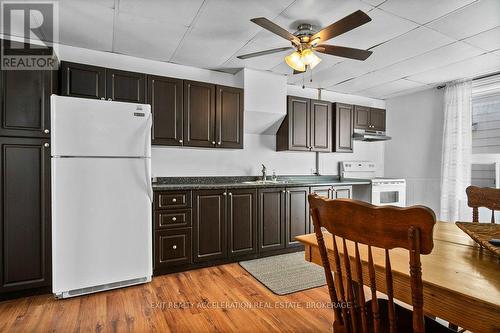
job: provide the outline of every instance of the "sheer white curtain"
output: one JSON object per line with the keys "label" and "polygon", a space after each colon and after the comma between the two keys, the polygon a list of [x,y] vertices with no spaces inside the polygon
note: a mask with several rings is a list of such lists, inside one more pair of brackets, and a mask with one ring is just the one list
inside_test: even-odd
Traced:
{"label": "sheer white curtain", "polygon": [[471,80],[464,81],[455,81],[447,84],[445,88],[444,97],[444,122],[442,148],[441,191],[440,219],[444,221],[450,221],[452,222],[460,220],[465,221],[470,220],[470,208],[467,207],[467,197],[465,191],[466,187],[470,185],[471,179],[472,128]]}

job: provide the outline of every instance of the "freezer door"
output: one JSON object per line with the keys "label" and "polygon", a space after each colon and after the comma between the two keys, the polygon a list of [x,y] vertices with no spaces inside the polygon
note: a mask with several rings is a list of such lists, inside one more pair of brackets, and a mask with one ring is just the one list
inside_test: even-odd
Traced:
{"label": "freezer door", "polygon": [[52,158],[52,249],[53,271],[53,292],[56,294],[77,289],[98,286],[110,283],[152,276],[152,219],[151,214],[150,184],[147,180],[151,159],[126,158]]}
{"label": "freezer door", "polygon": [[52,156],[93,156],[150,157],[151,145],[151,126],[152,122],[150,105],[98,100],[52,95],[51,102]]}

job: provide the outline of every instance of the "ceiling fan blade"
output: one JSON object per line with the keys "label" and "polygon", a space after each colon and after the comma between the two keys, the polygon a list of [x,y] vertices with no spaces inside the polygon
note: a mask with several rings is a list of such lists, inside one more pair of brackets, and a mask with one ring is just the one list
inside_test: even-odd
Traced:
{"label": "ceiling fan blade", "polygon": [[292,50],[296,50],[292,47],[282,47],[280,48],[272,49],[256,52],[237,56],[237,58],[242,59],[246,59],[261,56],[275,53]]}
{"label": "ceiling fan blade", "polygon": [[373,53],[370,51],[359,49],[339,46],[324,44],[319,44],[314,50],[321,53],[342,57],[347,58],[358,60],[365,60]]}
{"label": "ceiling fan blade", "polygon": [[321,42],[323,42],[332,38],[340,35],[351,30],[371,21],[371,18],[367,14],[360,10],[355,12],[328,26],[321,30],[311,37],[311,41],[319,37]]}
{"label": "ceiling fan blade", "polygon": [[275,34],[281,36],[281,37],[297,44],[300,44],[300,39],[289,32],[287,30],[272,22],[266,18],[262,17],[258,17],[260,18],[254,18],[250,20],[250,21]]}

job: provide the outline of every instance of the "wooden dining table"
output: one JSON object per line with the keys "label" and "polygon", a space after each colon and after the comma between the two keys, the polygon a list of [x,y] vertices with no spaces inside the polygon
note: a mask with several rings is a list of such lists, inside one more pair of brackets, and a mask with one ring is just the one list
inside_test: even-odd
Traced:
{"label": "wooden dining table", "polygon": [[[486,250],[481,248],[453,223],[445,222],[437,222],[434,228],[434,247],[431,254],[421,256],[424,300],[424,311],[426,315],[438,317],[464,328],[472,332],[500,332],[500,259]],[[411,294],[408,250],[402,249],[392,249],[390,251],[394,290],[394,297],[398,300],[407,304],[411,304]],[[322,266],[321,259],[315,234],[296,236],[297,240],[305,245],[305,260]],[[386,292],[385,275],[385,254],[383,249],[373,248],[373,256],[375,267],[377,291]],[[367,246],[360,246],[360,253],[362,261],[362,274],[364,282],[368,281]],[[329,256],[331,267],[335,267],[333,252],[333,238],[331,234],[325,233],[324,237]],[[350,257],[353,261],[354,247],[353,242],[348,242],[348,252]],[[355,265],[351,263],[351,269],[355,269]],[[338,250],[342,255],[342,246]],[[358,276],[354,272],[351,276]]]}

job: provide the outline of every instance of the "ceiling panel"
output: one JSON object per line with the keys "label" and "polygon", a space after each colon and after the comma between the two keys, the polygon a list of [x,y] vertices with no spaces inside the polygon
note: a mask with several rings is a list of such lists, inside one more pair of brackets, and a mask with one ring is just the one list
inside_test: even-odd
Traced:
{"label": "ceiling panel", "polygon": [[388,82],[393,81],[399,78],[398,76],[382,71],[376,71],[360,76],[356,78],[333,86],[327,87],[328,90],[347,93],[354,93],[360,91],[383,84]]}
{"label": "ceiling panel", "polygon": [[386,1],[388,0],[363,0],[363,2],[367,3],[374,6],[377,6],[381,4]]}
{"label": "ceiling panel", "polygon": [[428,71],[408,77],[409,80],[431,84],[439,83],[462,78],[473,77],[478,75],[500,71],[500,56],[490,53],[462,61],[446,66]]}
{"label": "ceiling panel", "polygon": [[427,88],[428,86],[424,84],[408,80],[402,79],[392,81],[384,84],[361,91],[359,94],[375,98],[384,98],[391,95],[405,91],[412,90],[416,88]]}
{"label": "ceiling panel", "polygon": [[207,3],[199,14],[194,25],[180,45],[170,61],[207,68],[218,68],[229,59],[254,36],[262,29],[249,20],[254,17],[264,16],[272,18],[277,16],[293,0],[268,1],[264,0],[248,1],[219,0]]}
{"label": "ceiling panel", "polygon": [[496,28],[489,30],[468,38],[463,41],[472,45],[488,51],[492,51],[500,49],[500,27],[496,27]]}
{"label": "ceiling panel", "polygon": [[436,19],[477,0],[417,0],[419,1],[411,0],[388,0],[378,7],[383,10],[404,18],[411,20],[420,24],[424,24]]}
{"label": "ceiling panel", "polygon": [[171,57],[187,28],[183,25],[156,21],[157,20],[132,15],[124,12],[120,12],[116,19],[115,26],[115,40],[113,46],[113,51],[134,56],[163,61],[168,61]]}
{"label": "ceiling panel", "polygon": [[203,0],[191,0],[187,1],[169,0],[149,0],[145,1],[129,0],[120,0],[119,5],[119,11],[125,13],[136,16],[140,16],[146,18],[150,18],[170,24],[174,26],[181,25],[189,26],[203,3]]}
{"label": "ceiling panel", "polygon": [[385,68],[384,70],[393,74],[403,77],[423,72],[432,69],[440,67],[485,53],[484,51],[463,42],[456,42],[442,47],[438,48],[404,61],[395,64]]}
{"label": "ceiling panel", "polygon": [[500,25],[500,0],[479,0],[469,5],[446,16],[428,24],[429,27],[457,39],[461,39],[466,38],[496,27]]}

